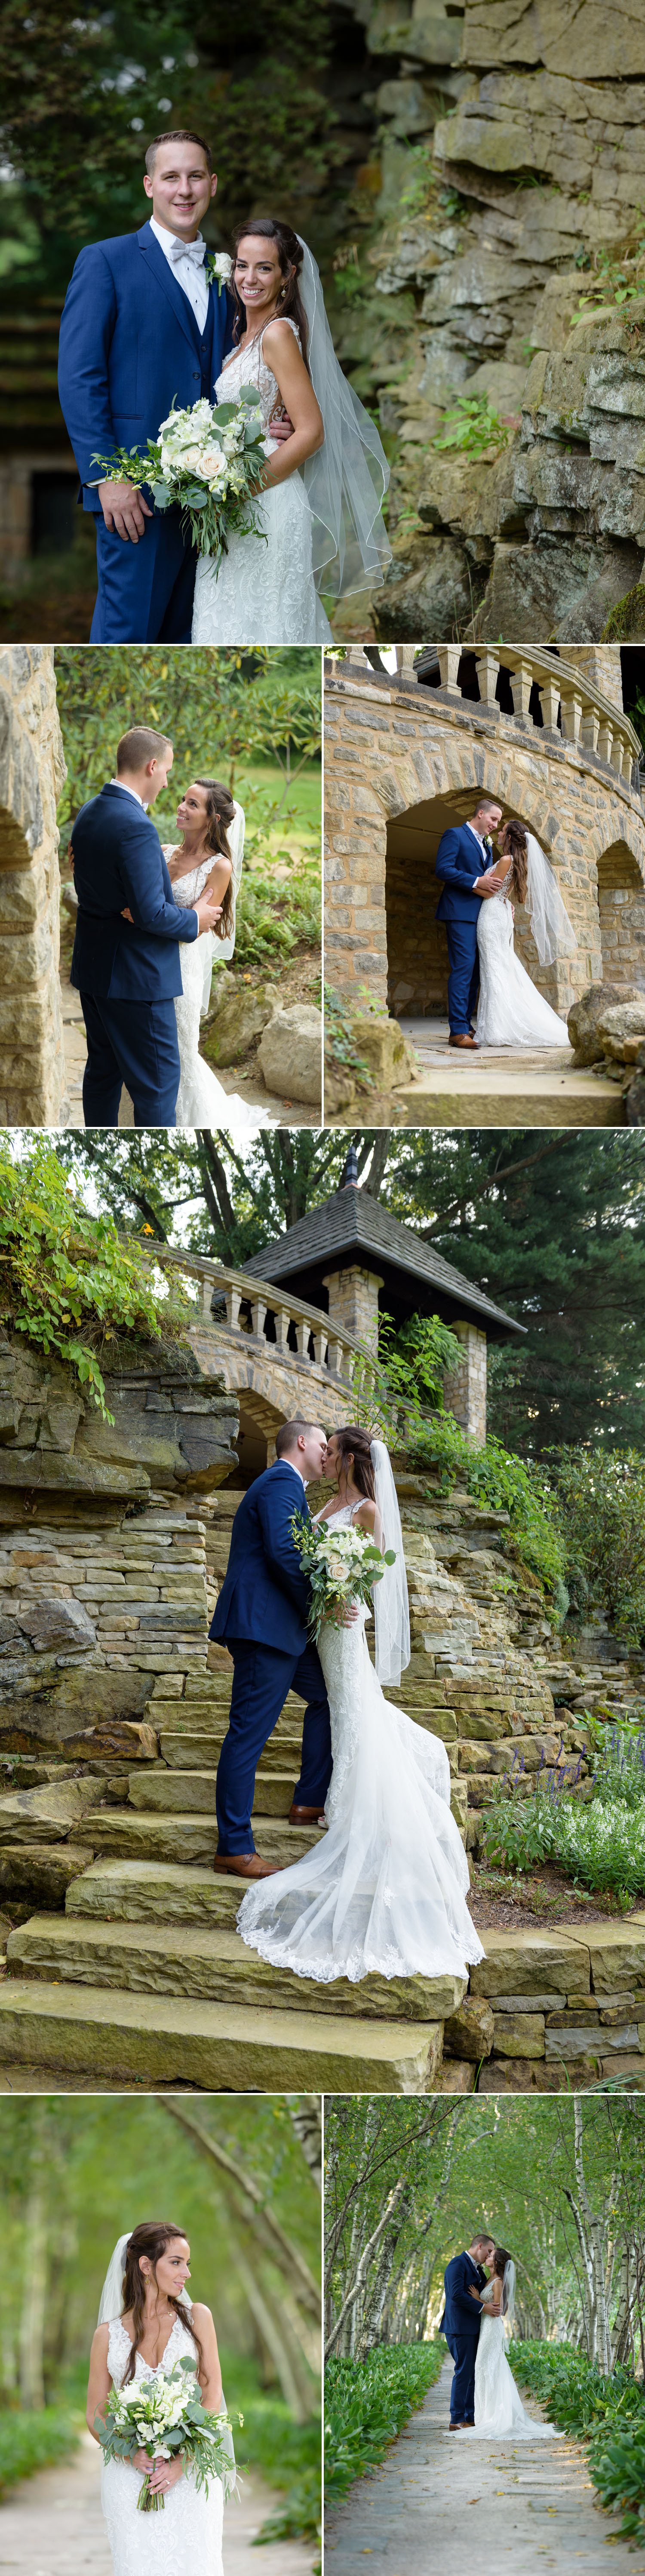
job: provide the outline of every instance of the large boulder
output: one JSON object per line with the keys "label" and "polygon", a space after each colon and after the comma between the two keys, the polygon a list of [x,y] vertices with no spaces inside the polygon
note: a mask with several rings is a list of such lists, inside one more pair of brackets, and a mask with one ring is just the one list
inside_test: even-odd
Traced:
{"label": "large boulder", "polygon": [[379,1092],[387,1092],[402,1086],[415,1074],[417,1068],[414,1056],[396,1019],[390,1018],[384,1014],[367,1012],[353,1017],[352,1026],[358,1056],[367,1066],[369,1075]]}
{"label": "large boulder", "polygon": [[641,992],[636,1000],[623,1001],[608,1008],[598,1023],[598,1035],[602,1043],[605,1056],[623,1062],[636,1064],[641,1047],[645,1039],[645,992]]}
{"label": "large boulder", "polygon": [[224,1066],[238,1063],[247,1055],[256,1038],[260,1036],[275,1009],[275,986],[247,985],[221,971],[215,978],[213,998],[209,1020],[208,1055],[210,1062]]}
{"label": "large boulder", "polygon": [[312,1005],[296,1004],[285,1010],[276,1011],[264,1030],[258,1051],[258,1059],[267,1089],[289,1100],[299,1100],[320,1108],[322,1091],[322,1016]]}
{"label": "large boulder", "polygon": [[620,986],[609,983],[601,982],[589,986],[569,1012],[567,1022],[569,1038],[575,1050],[575,1064],[581,1067],[601,1062],[606,1052],[598,1029],[608,1010],[633,1003],[642,1005],[643,996],[635,984]]}
{"label": "large boulder", "polygon": [[19,1625],[36,1651],[53,1653],[70,1652],[96,1647],[97,1639],[94,1624],[81,1604],[74,1597],[67,1599],[42,1599],[34,1603],[33,1608],[21,1610]]}

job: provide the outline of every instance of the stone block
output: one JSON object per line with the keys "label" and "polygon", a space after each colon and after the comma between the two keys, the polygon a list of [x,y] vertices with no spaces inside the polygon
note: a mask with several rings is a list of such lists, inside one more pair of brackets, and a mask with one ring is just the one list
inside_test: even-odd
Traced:
{"label": "stone block", "polygon": [[593,1992],[596,1997],[610,1999],[628,1989],[635,1991],[645,1988],[645,1917],[635,1917],[628,1923],[590,1926],[585,1937],[589,1953]]}
{"label": "stone block", "polygon": [[485,1999],[472,1997],[464,2002],[457,2011],[447,2018],[444,2028],[444,2055],[477,2063],[481,2059],[490,2055],[493,2044],[495,2025],[492,2009]]}
{"label": "stone block", "polygon": [[262,2006],[219,2005],[199,2000],[70,1986],[10,1978],[0,1992],[0,2063],[43,2067],[73,2074],[104,2076],[113,2082],[131,2076],[151,2089],[179,2082],[203,2092],[296,2089],[426,2096],[435,2089],[441,2061],[442,2026],[364,2023]]}
{"label": "stone block", "polygon": [[605,1050],[600,1034],[600,1023],[604,1021],[608,1011],[616,1007],[624,1008],[627,1004],[642,1005],[642,995],[635,984],[619,985],[603,982],[590,985],[569,1012],[567,1022],[569,1037],[574,1048],[576,1065],[584,1066],[602,1062]]}
{"label": "stone block", "polygon": [[322,1074],[322,1017],[311,1005],[295,1004],[285,1011],[276,1011],[264,1031],[258,1050],[258,1059],[267,1089],[290,1099],[303,1101],[317,1107],[321,1100]]}
{"label": "stone block", "polygon": [[575,1977],[576,1992],[589,1991],[590,1976],[588,1938],[577,1942],[572,1934],[563,1937],[559,1932],[489,1932],[483,1936],[486,1949],[486,1958],[471,1968],[470,1991],[498,2002],[508,1993],[532,1995],[545,1989],[561,1993],[564,1998]]}
{"label": "stone block", "polygon": [[497,2011],[494,2017],[494,2046],[496,2054],[517,2059],[539,2059],[545,2055],[545,2023],[544,2014],[523,2012],[519,2014]]}
{"label": "stone block", "polygon": [[237,1064],[247,1056],[256,1038],[260,1036],[275,1011],[276,987],[270,984],[249,988],[224,970],[214,974],[208,1030],[208,1058],[213,1064],[225,1066]]}
{"label": "stone block", "polygon": [[32,1646],[36,1651],[55,1653],[95,1647],[97,1642],[95,1626],[77,1599],[45,1599],[38,1600],[32,1610],[21,1611],[20,1624],[30,1638]]}

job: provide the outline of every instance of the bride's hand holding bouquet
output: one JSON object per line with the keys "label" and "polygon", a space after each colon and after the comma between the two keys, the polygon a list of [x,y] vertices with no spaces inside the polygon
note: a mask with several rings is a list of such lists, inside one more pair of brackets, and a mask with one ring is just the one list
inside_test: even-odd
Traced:
{"label": "bride's hand holding bouquet", "polygon": [[310,1628],[317,1644],[324,1621],[336,1627],[345,1626],[356,1608],[364,1604],[371,1607],[373,1588],[396,1559],[394,1550],[382,1551],[368,1532],[357,1523],[340,1529],[321,1522],[316,1528],[296,1511],[291,1522],[293,1539],[309,1582],[311,1595]]}
{"label": "bride's hand holding bouquet", "polygon": [[164,2490],[176,2482],[188,2464],[197,2485],[208,2490],[208,2475],[223,2478],[230,2465],[230,2450],[224,2438],[231,2425],[226,2412],[214,2413],[204,2406],[198,2381],[196,2361],[186,2355],[172,2371],[112,2388],[103,2413],[95,2414],[95,2429],[106,2460],[128,2461],[144,2476],[137,2502],[137,2510],[144,2512],[164,2510]]}

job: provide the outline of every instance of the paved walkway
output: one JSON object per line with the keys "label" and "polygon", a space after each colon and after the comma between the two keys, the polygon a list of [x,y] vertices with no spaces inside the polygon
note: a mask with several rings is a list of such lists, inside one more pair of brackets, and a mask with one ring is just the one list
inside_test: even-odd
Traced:
{"label": "paved walkway", "polygon": [[[391,2449],[384,2465],[355,2484],[344,2504],[325,2517],[325,2576],[358,2576],[367,2555],[375,2556],[389,2576],[463,2576],[470,2565],[474,2576],[496,2576],[502,2559],[508,2559],[514,2576],[542,2576],[543,2569],[557,2568],[560,2576],[608,2576],[607,2545],[619,2523],[595,2504],[584,2451],[567,2437],[549,2444],[478,2443],[447,2434],[452,2361]],[[643,2576],[645,2552],[613,2540],[611,2564],[615,2576]],[[542,2410],[525,2398],[528,2412],[539,2421]]]}
{"label": "paved walkway", "polygon": [[[113,2576],[113,2569],[100,2502],[100,2453],[88,2431],[83,2436],[77,2456],[61,2466],[40,2472],[12,2492],[0,2506],[0,2576],[14,2570],[16,2576]],[[245,2474],[239,2503],[232,2499],[224,2513],[224,2576],[310,2576],[315,2548],[294,2541],[266,2544],[259,2555],[252,2545],[262,2523],[278,2502],[275,2495],[256,2474]]]}

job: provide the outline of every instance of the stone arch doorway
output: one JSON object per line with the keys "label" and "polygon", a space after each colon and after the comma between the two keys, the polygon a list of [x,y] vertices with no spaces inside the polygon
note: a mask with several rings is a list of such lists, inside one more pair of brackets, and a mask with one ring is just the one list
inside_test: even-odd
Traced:
{"label": "stone arch doorway", "polygon": [[[441,835],[453,825],[467,822],[482,792],[496,793],[494,788],[483,790],[470,785],[431,798],[392,817],[387,824],[385,892],[388,963],[388,1007],[396,1018],[447,1016],[448,954],[445,926],[434,918],[441,887],[434,870]],[[515,941],[517,951],[531,978],[555,1008],[567,1007],[574,995],[569,991],[559,995],[556,969],[540,966],[527,914],[516,906]],[[499,800],[506,814],[514,813],[539,835],[542,847],[550,854],[549,838],[543,819],[526,810],[527,798],[499,789]]]}
{"label": "stone arch doorway", "polygon": [[623,838],[610,843],[598,858],[598,908],[603,980],[622,985],[635,984],[645,989],[645,884],[638,864]]}

